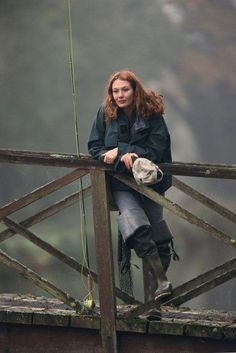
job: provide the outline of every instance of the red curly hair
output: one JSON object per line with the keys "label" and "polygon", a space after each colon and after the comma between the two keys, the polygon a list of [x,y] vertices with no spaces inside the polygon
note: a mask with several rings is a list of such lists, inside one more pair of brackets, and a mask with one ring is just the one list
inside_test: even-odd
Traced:
{"label": "red curly hair", "polygon": [[128,70],[122,70],[111,75],[111,77],[109,78],[106,90],[106,95],[104,101],[104,106],[105,120],[108,121],[116,119],[118,114],[118,107],[114,100],[112,88],[114,81],[118,79],[128,81],[133,89],[135,94],[135,106],[137,114],[142,118],[148,118],[151,114],[156,113],[160,115],[164,114],[164,103],[163,96],[151,90],[144,88],[144,87],[134,73]]}

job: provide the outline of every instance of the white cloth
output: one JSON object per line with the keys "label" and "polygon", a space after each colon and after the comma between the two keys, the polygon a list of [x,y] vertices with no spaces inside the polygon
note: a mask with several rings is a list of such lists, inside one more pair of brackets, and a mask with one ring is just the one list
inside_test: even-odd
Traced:
{"label": "white cloth", "polygon": [[137,183],[137,184],[142,185],[140,184],[146,185],[150,185],[155,184],[161,181],[163,177],[163,173],[159,167],[151,161],[145,158],[138,158],[134,161],[132,169],[133,175]]}

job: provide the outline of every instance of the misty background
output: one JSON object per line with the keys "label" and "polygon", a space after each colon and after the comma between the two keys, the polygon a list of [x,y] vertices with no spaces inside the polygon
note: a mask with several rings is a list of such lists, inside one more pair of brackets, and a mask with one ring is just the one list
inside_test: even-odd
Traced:
{"label": "misty background", "polygon": [[[106,83],[110,74],[124,68],[132,70],[141,79],[145,86],[156,90],[164,95],[166,106],[165,118],[172,138],[173,161],[234,164],[235,160],[236,49],[235,45],[236,23],[236,0],[146,0],[98,0],[71,0],[75,73],[77,90],[78,118],[81,153],[87,153],[87,141],[91,126],[104,95]],[[67,0],[0,0],[0,102],[1,118],[0,141],[1,148],[72,153],[76,153],[70,70],[69,66],[68,19]],[[234,256],[233,250],[208,234],[165,211],[165,216],[175,237],[175,248],[180,257],[180,262],[172,262],[168,275],[175,286],[221,264]],[[26,241],[18,234],[1,244],[1,249],[82,301],[87,292],[80,275]],[[71,171],[65,168],[0,164],[0,201],[2,205],[20,197],[38,187]],[[78,204],[31,228],[33,232],[82,262],[84,253],[80,233],[80,208]],[[235,181],[231,180],[179,177],[183,181],[235,212]],[[232,223],[171,187],[166,196],[235,238],[235,228]],[[232,280],[187,303],[191,307],[206,307],[230,310],[236,308],[235,295],[236,281]],[[48,295],[0,264],[0,292],[31,293],[35,295]],[[25,208],[9,217],[17,221],[24,219],[71,193],[79,190],[79,181]],[[96,269],[91,203],[89,199],[85,201],[90,261],[92,270]],[[142,271],[133,267],[134,288],[137,299],[143,300]],[[116,253],[117,234],[116,215],[113,211],[111,215],[112,224],[116,280],[118,284]],[[133,255],[133,262],[140,265],[140,260]],[[0,230],[6,229],[2,223]],[[85,178],[85,185],[90,182]]]}

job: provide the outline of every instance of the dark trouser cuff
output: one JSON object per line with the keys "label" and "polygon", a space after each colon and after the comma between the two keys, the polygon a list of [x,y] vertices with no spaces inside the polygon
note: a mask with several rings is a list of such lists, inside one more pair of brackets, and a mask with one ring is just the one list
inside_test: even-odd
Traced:
{"label": "dark trouser cuff", "polygon": [[144,226],[145,227],[140,227],[135,233],[135,234],[130,237],[127,241],[127,246],[132,249],[134,249],[137,255],[138,256],[142,258],[149,256],[158,254],[157,246],[156,245],[152,238],[151,229],[150,227]]}

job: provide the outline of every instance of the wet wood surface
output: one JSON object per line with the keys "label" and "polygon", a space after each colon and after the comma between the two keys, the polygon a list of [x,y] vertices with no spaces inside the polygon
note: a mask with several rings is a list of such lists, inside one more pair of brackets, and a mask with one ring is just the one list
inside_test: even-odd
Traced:
{"label": "wet wood surface", "polygon": [[[161,320],[155,321],[151,321],[141,318],[124,319],[123,315],[133,307],[132,305],[117,305],[117,311],[116,328],[118,332],[120,331],[138,333],[191,336],[196,337],[206,337],[223,340],[236,340],[236,311],[203,310],[191,309],[184,307],[176,308],[169,306],[161,306],[161,312],[162,316]],[[68,306],[56,299],[44,297],[38,297],[30,295],[10,294],[0,294],[0,323],[38,325],[44,325],[64,327],[76,327],[80,328],[100,330],[100,310],[97,302],[92,313],[82,311],[77,313]]]}
{"label": "wet wood surface", "polygon": [[[74,353],[103,353],[100,319],[100,311],[97,303],[92,315],[85,312],[77,313],[58,300],[44,297],[37,297],[30,295],[8,294],[0,294],[0,352],[32,353],[32,346],[34,353],[63,353],[67,352]],[[141,318],[123,319],[124,313],[131,309],[131,305],[119,305],[117,309],[116,328],[118,353],[175,353],[180,352],[191,353],[236,352],[236,312],[231,311],[201,310],[192,310],[185,308],[161,307],[162,318],[158,321],[149,321]]]}

